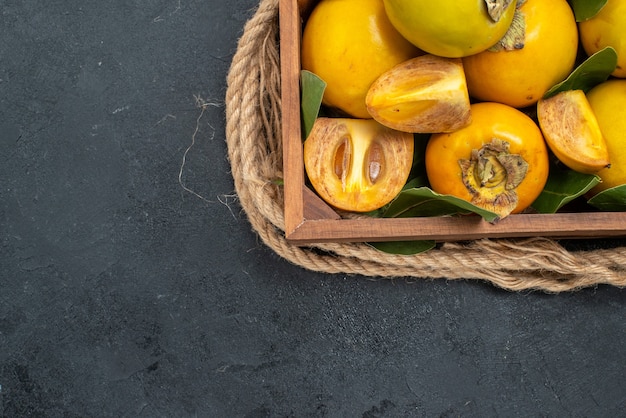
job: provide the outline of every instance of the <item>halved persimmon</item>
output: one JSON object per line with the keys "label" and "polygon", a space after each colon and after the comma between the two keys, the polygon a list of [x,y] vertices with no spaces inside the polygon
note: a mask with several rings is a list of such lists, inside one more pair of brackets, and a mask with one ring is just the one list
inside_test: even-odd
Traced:
{"label": "halved persimmon", "polygon": [[378,209],[391,201],[401,190],[406,182],[412,166],[414,145],[413,134],[397,131],[386,127],[371,119],[328,118],[320,117],[316,121],[304,145],[304,163],[307,175],[313,187],[320,197],[334,207],[343,210],[357,212],[366,212]]}
{"label": "halved persimmon", "polygon": [[537,118],[545,139],[549,147],[558,159],[565,165],[573,170],[584,173],[595,173],[610,165],[608,149],[595,115],[583,90],[567,90],[545,99],[540,99],[537,105]]}
{"label": "halved persimmon", "polygon": [[397,130],[416,133],[450,132],[467,125],[471,120],[469,95],[461,59],[439,57],[428,53],[399,64],[384,73],[370,86],[366,98],[367,109],[371,116],[382,124]]}

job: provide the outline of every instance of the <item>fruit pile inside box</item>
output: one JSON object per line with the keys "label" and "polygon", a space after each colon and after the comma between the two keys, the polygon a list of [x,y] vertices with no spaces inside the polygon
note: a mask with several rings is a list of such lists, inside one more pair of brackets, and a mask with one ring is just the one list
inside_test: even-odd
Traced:
{"label": "fruit pile inside box", "polygon": [[[339,219],[463,219],[481,219],[480,235],[485,223],[501,228],[493,236],[543,235],[538,227],[548,236],[626,236],[626,63],[626,2],[617,0],[441,0],[436,2],[404,0],[323,0],[297,3],[301,21],[299,49],[293,57],[285,46],[288,27],[281,32],[281,59],[298,62],[300,152],[287,145],[284,161],[297,157],[306,187],[339,215],[324,230],[335,228]],[[292,215],[292,232],[304,223],[308,194],[298,191],[295,198],[307,200]],[[319,233],[319,240],[357,240],[360,235]],[[542,220],[526,234],[512,219],[525,215],[535,216],[517,220],[528,226],[529,219]],[[420,238],[411,233],[393,232],[386,235],[388,239]],[[286,206],[290,205],[289,192],[299,186],[286,187]],[[580,231],[572,225],[587,223],[587,231]],[[301,240],[316,241],[314,231]],[[428,237],[447,240],[444,233]],[[371,237],[373,241],[385,241],[384,237]],[[571,222],[571,233],[562,229]],[[291,171],[286,168],[285,185]]]}

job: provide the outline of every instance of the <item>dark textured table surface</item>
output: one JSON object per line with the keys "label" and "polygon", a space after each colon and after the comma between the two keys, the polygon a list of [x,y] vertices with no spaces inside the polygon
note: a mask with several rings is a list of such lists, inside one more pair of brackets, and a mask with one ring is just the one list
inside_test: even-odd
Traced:
{"label": "dark textured table surface", "polygon": [[[475,280],[376,280],[308,272],[281,259],[256,238],[234,194],[224,135],[225,77],[245,22],[254,12],[256,1],[148,0],[144,1],[10,0],[2,2],[0,21],[0,411],[7,417],[318,417],[531,416],[617,417],[626,409],[626,292],[605,286],[555,296],[537,292],[512,293]],[[182,166],[200,114],[198,100],[211,103],[199,121],[197,134]]]}

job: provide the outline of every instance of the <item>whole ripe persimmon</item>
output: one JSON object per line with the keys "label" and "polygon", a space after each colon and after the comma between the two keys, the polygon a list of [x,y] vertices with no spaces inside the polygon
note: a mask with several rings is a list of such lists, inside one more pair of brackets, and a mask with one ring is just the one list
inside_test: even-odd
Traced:
{"label": "whole ripe persimmon", "polygon": [[612,47],[616,50],[618,58],[617,66],[612,75],[621,78],[626,78],[626,1],[620,0],[608,0],[607,2],[597,14],[588,20],[579,23],[580,40],[585,51],[589,56],[608,46]]}
{"label": "whole ripe persimmon", "polygon": [[408,39],[422,50],[435,55],[451,58],[457,58],[481,52],[498,42],[506,32],[512,21],[517,1],[505,0],[495,0],[486,2],[485,0],[439,0],[435,1],[395,0],[384,0],[385,9],[393,25]]}
{"label": "whole ripe persimmon", "polygon": [[302,68],[316,74],[327,83],[322,102],[330,107],[339,109],[353,117],[360,118],[371,118],[366,107],[365,98],[370,85],[384,72],[398,64],[421,53],[418,49],[403,37],[391,24],[385,12],[382,0],[321,0],[315,7],[305,25],[301,46]]}
{"label": "whole ripe persimmon", "polygon": [[536,103],[550,87],[566,78],[574,67],[578,49],[578,30],[573,12],[566,0],[525,0],[518,9],[519,19],[523,19],[524,28],[523,45],[512,45],[513,49],[488,50],[465,58],[463,60],[470,95],[478,100],[499,102],[518,108],[526,107]]}
{"label": "whole ripe persimmon", "polygon": [[626,79],[611,79],[592,88],[587,94],[588,101],[594,113],[607,146],[611,165],[597,173],[603,181],[592,190],[591,195],[612,187],[626,184]]}
{"label": "whole ripe persimmon", "polygon": [[519,110],[504,104],[489,102],[482,102],[471,105],[472,123],[466,127],[451,133],[433,134],[427,144],[425,156],[426,172],[431,188],[438,193],[455,196],[498,214],[502,217],[521,212],[530,206],[542,191],[548,178],[549,164],[547,147],[539,127],[531,118]]}

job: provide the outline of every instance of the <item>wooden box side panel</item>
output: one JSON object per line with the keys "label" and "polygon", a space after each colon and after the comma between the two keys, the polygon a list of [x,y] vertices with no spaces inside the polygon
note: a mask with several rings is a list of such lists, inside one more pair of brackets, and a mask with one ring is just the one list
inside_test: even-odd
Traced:
{"label": "wooden box side panel", "polygon": [[606,237],[622,237],[626,235],[626,213],[586,213],[583,220],[580,214],[522,214],[509,217],[499,223],[491,224],[478,216],[452,217],[376,219],[353,219],[306,221],[288,239],[297,244],[306,244],[318,242],[393,241],[430,240],[442,242],[447,241],[463,241],[493,238],[547,237],[572,239]]}
{"label": "wooden box side panel", "polygon": [[300,11],[296,0],[280,0],[279,7],[279,24],[281,67],[282,134],[283,146],[283,165],[285,196],[285,231],[288,236],[301,225],[304,218],[304,203],[303,194],[304,176],[302,148],[300,138],[301,134],[300,113],[300,58],[301,20]]}

